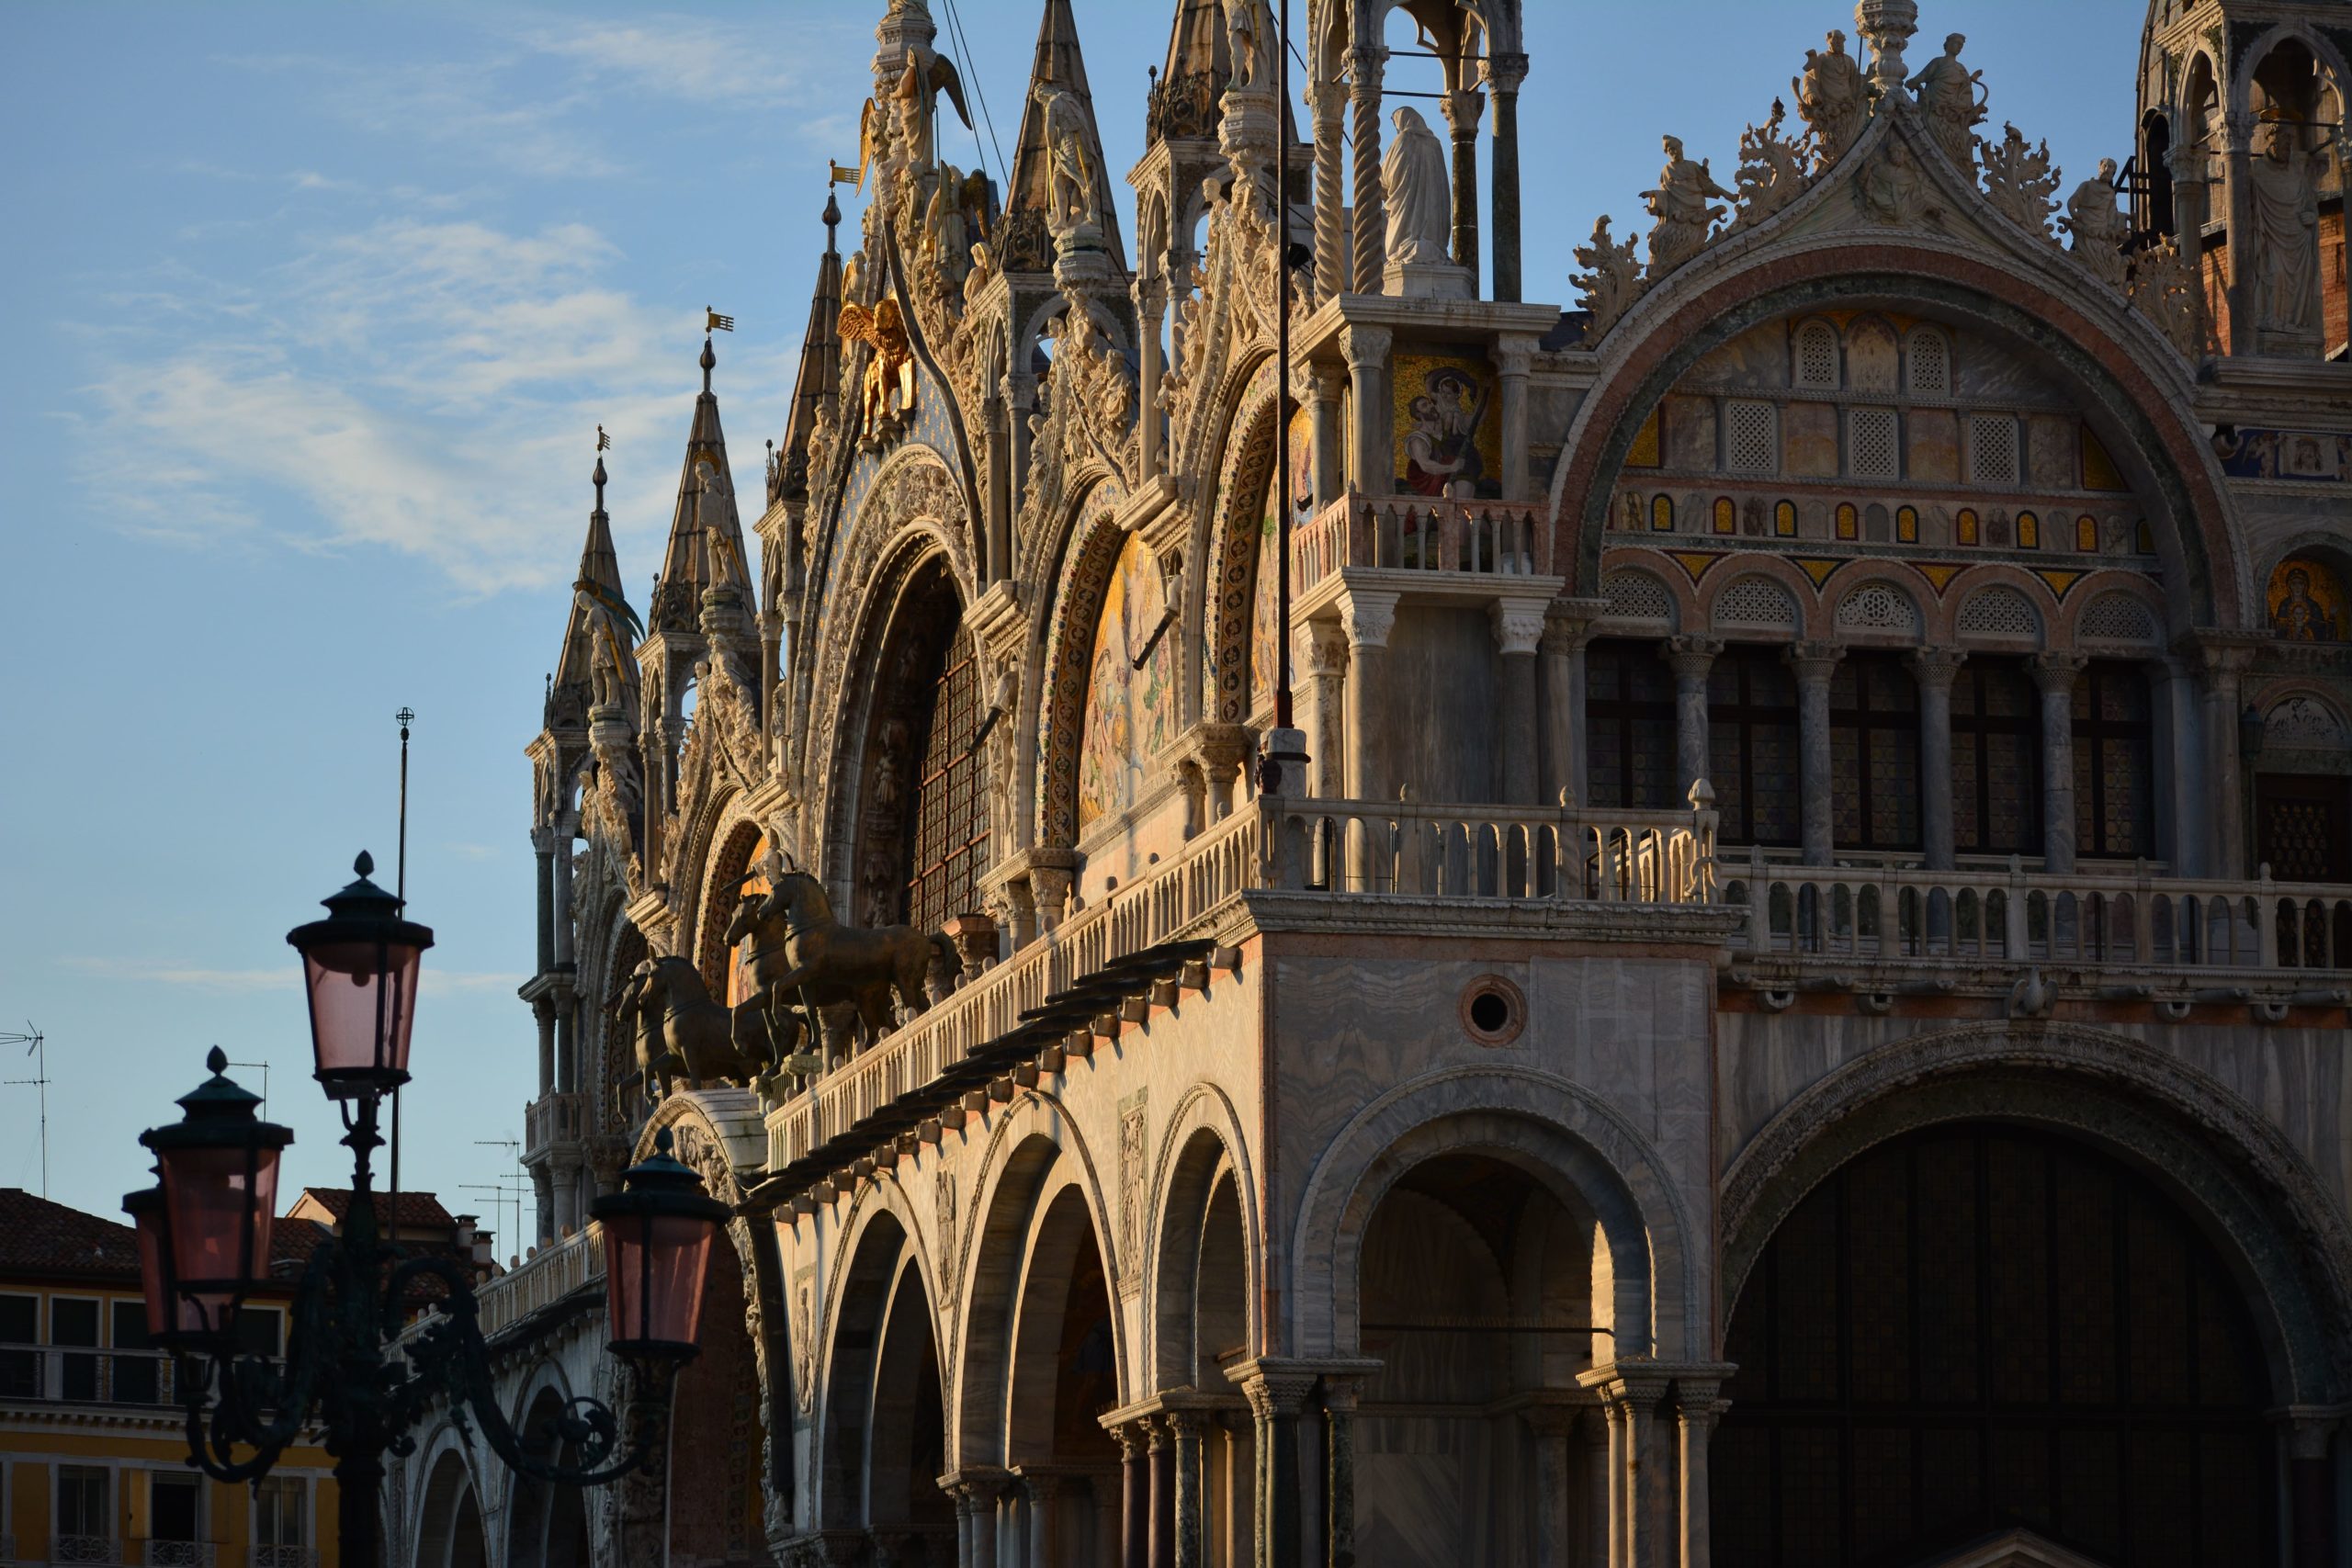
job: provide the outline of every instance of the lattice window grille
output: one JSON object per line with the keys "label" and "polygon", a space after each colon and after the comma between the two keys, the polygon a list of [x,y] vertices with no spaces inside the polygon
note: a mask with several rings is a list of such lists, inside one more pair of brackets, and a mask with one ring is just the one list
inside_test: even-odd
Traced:
{"label": "lattice window grille", "polygon": [[1815,321],[1802,325],[1796,333],[1794,358],[1794,383],[1800,388],[1835,389],[1839,386],[1838,344],[1836,330],[1827,322]]}
{"label": "lattice window grille", "polygon": [[2017,423],[2013,418],[1997,414],[1973,414],[1969,422],[1969,440],[1972,479],[1976,484],[1993,486],[2013,486],[2018,482],[2019,463]]}
{"label": "lattice window grille", "polygon": [[1883,582],[1869,582],[1856,589],[1839,603],[1834,622],[1839,630],[1868,633],[1916,634],[1919,627],[1919,615],[1908,597],[1892,585]]}
{"label": "lattice window grille", "polygon": [[1958,628],[1962,634],[2004,638],[2039,639],[2041,621],[2030,601],[2014,588],[1996,584],[1974,594],[1963,606],[1958,621]]}
{"label": "lattice window grille", "polygon": [[1771,475],[1778,471],[1780,452],[1777,410],[1770,403],[1735,400],[1727,404],[1727,464],[1733,472]]}
{"label": "lattice window grille", "polygon": [[1854,409],[1849,413],[1849,463],[1851,475],[1860,479],[1894,479],[1900,477],[1896,413],[1887,409]]}
{"label": "lattice window grille", "polygon": [[1908,348],[1910,391],[1918,396],[1949,396],[1951,391],[1951,367],[1950,349],[1942,334],[1930,329],[1921,329],[1914,332],[1909,340]]}
{"label": "lattice window grille", "polygon": [[1725,588],[1713,603],[1713,622],[1717,626],[1794,627],[1798,618],[1798,608],[1793,597],[1783,585],[1761,577],[1746,577]]}
{"label": "lattice window grille", "polygon": [[2159,639],[2153,615],[2145,605],[2125,594],[2109,592],[2086,606],[2076,626],[2078,638],[2150,644]]}
{"label": "lattice window grille", "polygon": [[1671,602],[1664,583],[1644,572],[1623,571],[1610,575],[1603,584],[1611,618],[1624,621],[1670,623],[1673,618]]}

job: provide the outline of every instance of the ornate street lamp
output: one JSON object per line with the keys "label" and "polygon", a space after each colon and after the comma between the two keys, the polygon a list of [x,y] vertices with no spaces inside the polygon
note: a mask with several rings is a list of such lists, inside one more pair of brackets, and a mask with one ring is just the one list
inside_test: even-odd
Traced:
{"label": "ornate street lamp", "polygon": [[[728,1207],[707,1195],[693,1172],[672,1157],[666,1128],[653,1155],[627,1173],[624,1191],[597,1200],[592,1211],[605,1224],[611,1349],[629,1366],[631,1425],[625,1443],[614,1411],[594,1399],[573,1398],[548,1435],[578,1459],[568,1466],[533,1456],[499,1407],[469,1264],[438,1255],[405,1257],[379,1240],[371,1169],[380,1098],[405,1080],[420,959],[433,933],[401,919],[399,901],[371,883],[364,852],[356,881],[325,901],[330,916],[288,933],[303,958],[318,1079],[340,1107],[354,1157],[353,1201],[339,1235],[313,1250],[297,1288],[284,1360],[239,1353],[237,1314],[253,1292],[267,1286],[279,1161],[292,1132],[257,1119],[258,1099],[224,1077],[225,1053],[209,1052],[210,1078],[180,1100],[183,1119],[141,1135],[158,1157],[159,1185],[124,1199],[137,1229],[151,1335],[177,1356],[191,1463],[225,1483],[259,1478],[307,1431],[337,1457],[341,1561],[353,1568],[377,1565],[383,1458],[410,1451],[409,1429],[436,1403],[446,1403],[462,1431],[470,1422],[508,1466],[534,1479],[575,1485],[597,1484],[662,1463],[673,1375],[695,1354],[705,1263]],[[427,1314],[394,1360],[385,1351],[410,1306]]]}

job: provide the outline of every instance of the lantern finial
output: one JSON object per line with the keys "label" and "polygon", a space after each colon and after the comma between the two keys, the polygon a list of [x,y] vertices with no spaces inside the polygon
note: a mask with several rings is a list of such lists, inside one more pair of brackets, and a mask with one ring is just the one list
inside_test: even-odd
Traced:
{"label": "lantern finial", "polygon": [[229,1062],[222,1048],[215,1044],[209,1051],[206,1059],[206,1064],[209,1070],[217,1076],[223,1074]]}
{"label": "lantern finial", "polygon": [[358,876],[364,878],[370,876],[374,868],[372,855],[363,849],[355,859],[354,869]]}

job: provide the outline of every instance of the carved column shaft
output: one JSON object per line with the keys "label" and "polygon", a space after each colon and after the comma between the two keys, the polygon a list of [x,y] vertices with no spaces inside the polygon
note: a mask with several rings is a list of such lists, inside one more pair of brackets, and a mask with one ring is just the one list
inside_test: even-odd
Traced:
{"label": "carved column shaft", "polygon": [[555,1009],[551,998],[543,995],[532,1004],[538,1033],[539,1095],[543,1098],[554,1090],[556,1082]]}
{"label": "carved column shaft", "polygon": [[1164,417],[1159,402],[1162,372],[1161,340],[1169,298],[1166,277],[1157,274],[1137,283],[1141,320],[1139,326],[1139,365],[1137,418],[1139,423],[1141,470],[1146,477],[1162,471]]}
{"label": "carved column shaft", "polygon": [[1135,1423],[1113,1428],[1113,1435],[1121,1450],[1120,1568],[1149,1568],[1150,1458],[1144,1436]]}
{"label": "carved column shaft", "polygon": [[1176,1475],[1176,1448],[1172,1435],[1163,1422],[1156,1419],[1147,1422],[1150,1493],[1148,1515],[1148,1568],[1175,1568],[1177,1509]]}
{"label": "carved column shaft", "polygon": [[1844,649],[1825,642],[1795,644],[1786,655],[1796,674],[1798,686],[1801,776],[1801,815],[1804,862],[1810,865],[1829,865],[1833,859],[1832,774],[1829,695],[1832,678]]}
{"label": "carved column shaft", "polygon": [[1316,83],[1309,95],[1314,141],[1313,174],[1316,208],[1316,281],[1317,297],[1328,299],[1346,290],[1351,275],[1345,248],[1342,169],[1345,154],[1344,110],[1347,97],[1340,82]]}
{"label": "carved column shaft", "polygon": [[1345,792],[1345,755],[1344,686],[1349,647],[1344,630],[1334,621],[1309,621],[1298,628],[1299,665],[1304,670],[1312,768],[1311,792],[1318,797],[1338,799]]}
{"label": "carved column shaft", "polygon": [[1324,1380],[1322,1401],[1325,1415],[1326,1512],[1324,1526],[1326,1568],[1348,1568],[1356,1562],[1353,1534],[1355,1519],[1353,1423],[1360,1393],[1355,1381],[1351,1378],[1334,1377]]}
{"label": "carved column shaft", "polygon": [[1676,678],[1677,718],[1678,797],[1688,800],[1692,786],[1708,772],[1709,728],[1708,682],[1713,664],[1724,647],[1719,639],[1681,636],[1668,641],[1667,660]]}
{"label": "carved column shaft", "polygon": [[1952,870],[1957,863],[1952,800],[1951,686],[1967,655],[1952,649],[1923,648],[1912,653],[1919,703],[1924,861],[1927,870]]}
{"label": "carved column shaft", "polygon": [[1532,334],[1510,333],[1499,336],[1494,355],[1498,372],[1500,400],[1501,493],[1504,501],[1526,502],[1530,485],[1528,384],[1532,356],[1540,341]]}
{"label": "carved column shaft", "polygon": [[555,857],[553,829],[542,827],[533,832],[536,858],[537,950],[537,972],[543,974],[552,969],[555,962],[553,862]]}
{"label": "carved column shaft", "polygon": [[1590,623],[1580,618],[1555,615],[1548,618],[1541,647],[1541,672],[1544,687],[1544,750],[1543,805],[1559,804],[1565,792],[1570,800],[1581,799],[1583,792],[1583,717],[1584,653]]}
{"label": "carved column shaft", "polygon": [[[1006,400],[1009,415],[1009,455],[1007,482],[1007,518],[1019,515],[1022,493],[1027,480],[1032,444],[1029,420],[1035,407],[1036,378],[1024,367],[1010,371],[1005,378]],[[1015,353],[1025,352],[1021,345],[1015,344]]]}
{"label": "carved column shaft", "polygon": [[1385,395],[1391,333],[1384,328],[1351,325],[1345,330],[1343,348],[1348,364],[1351,395],[1351,435],[1348,483],[1366,494],[1385,494],[1396,489],[1391,468],[1389,429],[1390,418]]}
{"label": "carved column shaft", "polygon": [[1165,1418],[1170,1429],[1172,1452],[1172,1494],[1171,1497],[1173,1568],[1202,1568],[1204,1562],[1203,1471],[1203,1434],[1201,1418],[1191,1412],[1170,1412]]}
{"label": "carved column shaft", "polygon": [[1716,1384],[1678,1384],[1677,1393],[1679,1449],[1679,1562],[1686,1568],[1711,1563],[1709,1461],[1712,1434],[1729,1403],[1713,1397]]}
{"label": "carved column shaft", "polygon": [[1505,600],[1492,606],[1491,621],[1498,655],[1499,716],[1501,734],[1501,799],[1508,804],[1528,806],[1539,804],[1539,720],[1536,682],[1536,655],[1545,625],[1542,603],[1515,604]]}
{"label": "carved column shaft", "polygon": [[574,957],[572,874],[572,842],[577,831],[577,819],[568,814],[558,818],[553,832],[552,881],[552,911],[553,959],[557,965],[571,965]]}
{"label": "carved column shaft", "polygon": [[1001,391],[985,401],[987,485],[984,500],[988,575],[992,582],[1011,576],[1010,540],[1012,502],[1011,411],[1010,401]]}
{"label": "carved column shaft", "polygon": [[1397,595],[1393,592],[1351,591],[1342,602],[1341,615],[1348,642],[1349,671],[1346,681],[1346,773],[1350,796],[1358,800],[1385,801],[1393,797],[1394,788],[1385,753],[1377,742],[1385,725],[1386,645],[1393,626]]}
{"label": "carved column shaft", "polygon": [[2033,675],[2040,692],[2042,744],[2044,870],[2061,874],[2074,872],[2076,862],[2075,808],[2072,724],[2073,684],[2086,663],[2083,655],[2069,653],[2043,653],[2033,660]]}
{"label": "carved column shaft", "polygon": [[2248,874],[2244,813],[2243,765],[2237,750],[2236,731],[2241,702],[2241,677],[2249,657],[2245,649],[2210,646],[2203,649],[2205,692],[2204,725],[2210,784],[2209,801],[2211,818],[2211,863],[2207,874],[2218,878],[2240,878]]}
{"label": "carved column shaft", "polygon": [[1499,302],[1519,302],[1521,298],[1521,258],[1519,152],[1515,100],[1528,66],[1525,54],[1509,53],[1496,55],[1488,62],[1488,83],[1495,111],[1494,137],[1490,175],[1493,242],[1491,248],[1491,298]]}
{"label": "carved column shaft", "polygon": [[2224,123],[2227,202],[2226,256],[2229,272],[2226,294],[2229,314],[2229,341],[2224,346],[2229,355],[2241,355],[2254,352],[2256,329],[2254,294],[2259,267],[2261,245],[2255,219],[2251,161],[2253,122],[2233,114]]}
{"label": "carved column shaft", "polygon": [[1452,159],[1452,258],[1454,265],[1468,268],[1472,275],[1472,293],[1476,295],[1479,252],[1476,140],[1486,101],[1474,85],[1446,92],[1440,104],[1450,130]]}
{"label": "carved column shaft", "polygon": [[1332,367],[1318,365],[1310,367],[1312,385],[1310,419],[1313,445],[1313,505],[1318,513],[1340,497],[1347,485],[1345,439],[1340,422],[1341,394],[1346,377]]}
{"label": "carved column shaft", "polygon": [[1353,49],[1349,52],[1351,130],[1353,240],[1353,292],[1376,295],[1382,291],[1385,255],[1385,189],[1383,185],[1380,121],[1381,87],[1387,51],[1377,47]]}

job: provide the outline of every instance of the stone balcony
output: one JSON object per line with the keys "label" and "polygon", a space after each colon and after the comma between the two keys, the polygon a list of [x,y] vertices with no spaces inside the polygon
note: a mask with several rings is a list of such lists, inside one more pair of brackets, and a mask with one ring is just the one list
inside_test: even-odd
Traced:
{"label": "stone balcony", "polygon": [[1554,559],[1554,528],[1540,505],[1493,501],[1461,501],[1419,496],[1369,496],[1351,490],[1293,532],[1294,592],[1298,595],[1298,614],[1308,618],[1335,603],[1347,587],[1397,593],[1405,601],[1486,604],[1499,594],[1549,600],[1564,584]]}
{"label": "stone balcony", "polygon": [[579,1090],[549,1092],[525,1107],[525,1158],[528,1160],[561,1146],[577,1144],[586,1136],[588,1122],[588,1096]]}

